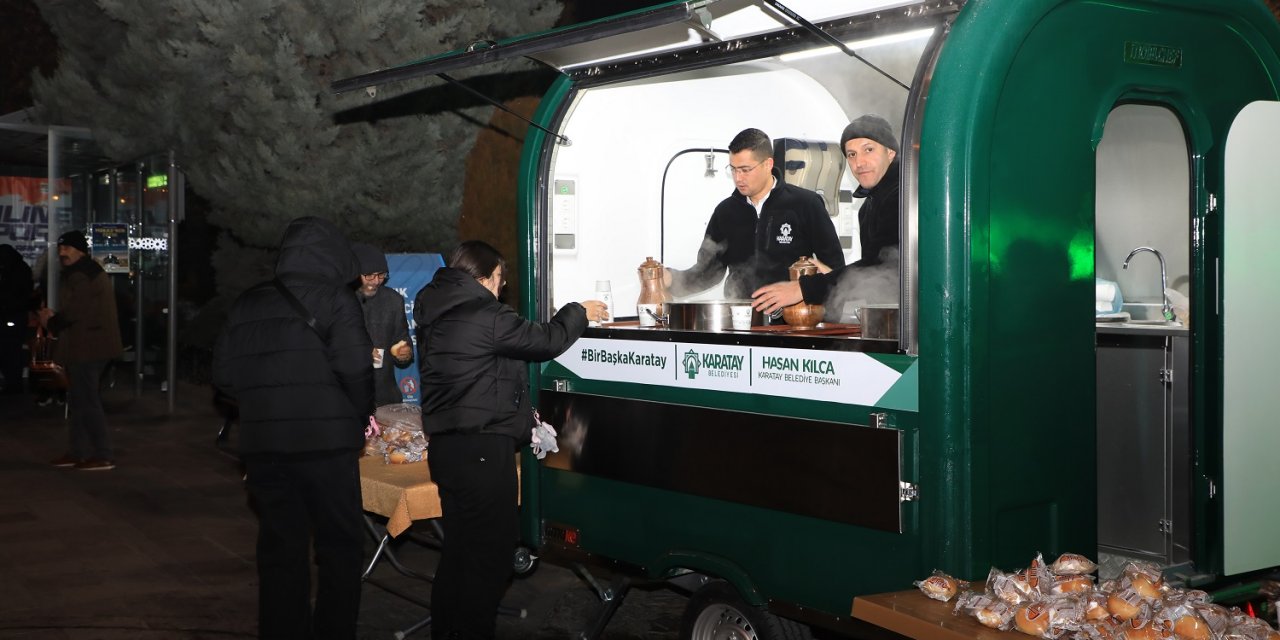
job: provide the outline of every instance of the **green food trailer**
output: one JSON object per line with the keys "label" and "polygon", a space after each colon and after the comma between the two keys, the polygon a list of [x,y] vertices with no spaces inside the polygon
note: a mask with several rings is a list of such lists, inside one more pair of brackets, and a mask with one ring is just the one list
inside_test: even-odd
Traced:
{"label": "green food trailer", "polygon": [[[991,567],[1022,568],[1036,552],[1154,561],[1183,584],[1200,585],[1280,567],[1279,398],[1266,373],[1279,341],[1270,326],[1280,306],[1280,280],[1270,272],[1280,229],[1280,27],[1260,0],[1001,0],[859,1],[695,0],[677,2],[419,60],[334,83],[341,92],[523,55],[560,70],[526,132],[519,182],[521,310],[542,320],[568,301],[592,298],[600,280],[612,284],[614,322],[591,328],[566,354],[531,370],[540,413],[560,431],[560,450],[543,460],[523,455],[523,538],[539,554],[607,562],[627,576],[673,582],[692,590],[684,637],[807,637],[810,626],[849,631],[854,596],[905,589],[934,569],[980,581]],[[820,193],[850,261],[859,258],[856,190],[837,143],[843,126],[864,112],[882,114],[898,129],[901,190],[901,252],[890,270],[862,278],[817,329],[680,330],[639,322],[637,267],[651,257],[674,269],[691,266],[714,204],[731,193],[725,145],[742,128],[759,127],[775,139],[775,161],[784,178]],[[863,307],[897,308],[890,339],[860,335],[854,326]],[[1099,309],[1099,291],[1123,290],[1123,307]],[[685,300],[712,304],[724,295],[715,287]]]}

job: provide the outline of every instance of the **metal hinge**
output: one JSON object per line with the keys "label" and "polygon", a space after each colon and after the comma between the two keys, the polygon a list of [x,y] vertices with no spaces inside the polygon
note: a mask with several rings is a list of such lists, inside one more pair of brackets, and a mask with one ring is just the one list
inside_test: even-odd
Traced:
{"label": "metal hinge", "polygon": [[570,381],[563,379],[556,379],[554,382],[554,390],[558,392],[566,392],[570,391]]}
{"label": "metal hinge", "polygon": [[1158,521],[1158,528],[1161,533],[1168,535],[1172,535],[1173,524],[1171,520],[1167,519],[1162,519]]}
{"label": "metal hinge", "polygon": [[1216,212],[1218,205],[1216,195],[1210,192],[1208,199],[1208,212]]}
{"label": "metal hinge", "polygon": [[1216,484],[1213,479],[1208,479],[1208,497],[1211,499],[1215,498],[1217,490],[1216,488]]}
{"label": "metal hinge", "polygon": [[919,490],[916,484],[900,481],[899,484],[899,492],[900,502],[909,502],[916,501],[919,496]]}
{"label": "metal hinge", "polygon": [[892,426],[890,422],[888,413],[884,412],[874,412],[869,415],[872,421],[872,426],[877,429],[892,428]]}
{"label": "metal hinge", "polygon": [[1174,374],[1173,369],[1165,368],[1159,369],[1159,381],[1167,384],[1173,382]]}

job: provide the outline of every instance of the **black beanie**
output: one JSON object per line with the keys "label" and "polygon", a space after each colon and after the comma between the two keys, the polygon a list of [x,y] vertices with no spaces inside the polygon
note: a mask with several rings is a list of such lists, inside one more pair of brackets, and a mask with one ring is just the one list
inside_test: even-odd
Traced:
{"label": "black beanie", "polygon": [[59,238],[57,244],[61,246],[63,245],[77,249],[83,253],[88,254],[89,250],[85,236],[81,231],[73,230],[62,234]]}
{"label": "black beanie", "polygon": [[865,138],[875,141],[896,152],[898,151],[898,142],[888,121],[881,117],[873,114],[866,114],[852,121],[843,131],[840,142],[840,148],[843,153],[845,145],[850,139]]}
{"label": "black beanie", "polygon": [[352,250],[356,257],[360,274],[384,273],[388,271],[388,264],[384,254],[381,250],[367,243],[352,243]]}

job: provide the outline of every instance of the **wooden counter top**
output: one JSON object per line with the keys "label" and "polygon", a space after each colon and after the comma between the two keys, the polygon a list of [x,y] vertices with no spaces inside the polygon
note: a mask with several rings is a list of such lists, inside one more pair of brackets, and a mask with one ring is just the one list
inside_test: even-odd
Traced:
{"label": "wooden counter top", "polygon": [[930,599],[917,589],[855,597],[851,611],[854,617],[917,640],[1025,640],[1031,636],[1014,631],[1000,631],[983,626],[972,617],[952,614],[955,601],[943,602]]}

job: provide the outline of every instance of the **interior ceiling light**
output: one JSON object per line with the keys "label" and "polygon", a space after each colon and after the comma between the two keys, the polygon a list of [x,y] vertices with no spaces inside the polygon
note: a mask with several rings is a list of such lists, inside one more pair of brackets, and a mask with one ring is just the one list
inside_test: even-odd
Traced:
{"label": "interior ceiling light", "polygon": [[[933,32],[932,27],[918,30],[893,34],[845,43],[847,47],[855,51],[879,46],[916,40],[930,37]],[[836,46],[827,46],[803,51],[790,53],[779,56],[780,60],[789,62],[841,52]]]}

